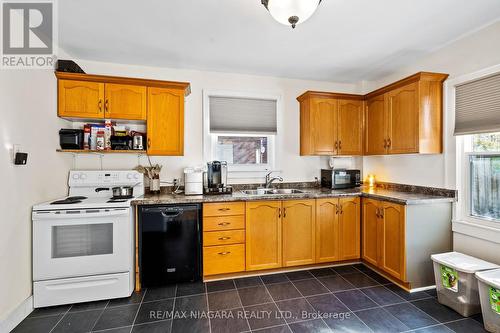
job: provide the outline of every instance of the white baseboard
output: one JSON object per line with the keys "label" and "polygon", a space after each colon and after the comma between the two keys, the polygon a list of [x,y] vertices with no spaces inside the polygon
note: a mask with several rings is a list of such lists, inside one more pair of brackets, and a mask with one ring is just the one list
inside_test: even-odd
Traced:
{"label": "white baseboard", "polygon": [[435,289],[437,287],[434,285],[430,286],[426,286],[426,287],[415,288],[410,290],[410,293],[418,292],[423,291]]}
{"label": "white baseboard", "polygon": [[0,332],[9,332],[13,330],[20,323],[33,311],[33,296],[30,296],[25,300],[16,308],[3,319],[0,322]]}

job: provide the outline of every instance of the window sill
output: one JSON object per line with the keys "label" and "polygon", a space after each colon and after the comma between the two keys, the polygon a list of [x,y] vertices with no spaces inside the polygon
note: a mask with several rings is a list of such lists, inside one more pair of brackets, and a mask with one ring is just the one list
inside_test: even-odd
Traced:
{"label": "window sill", "polygon": [[500,244],[500,222],[498,227],[494,227],[458,220],[452,221],[452,230],[454,233],[458,233],[495,243]]}

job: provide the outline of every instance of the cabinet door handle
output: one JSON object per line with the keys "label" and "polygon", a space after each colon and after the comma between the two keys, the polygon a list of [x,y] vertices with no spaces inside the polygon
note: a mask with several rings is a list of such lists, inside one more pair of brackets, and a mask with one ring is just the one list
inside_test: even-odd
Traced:
{"label": "cabinet door handle", "polygon": [[100,98],[98,104],[98,109],[101,114],[102,111],[102,101]]}
{"label": "cabinet door handle", "polygon": [[286,208],[283,208],[283,217],[286,218]]}
{"label": "cabinet door handle", "polygon": [[279,216],[277,217],[281,218],[281,208],[279,208]]}
{"label": "cabinet door handle", "polygon": [[379,218],[380,218],[379,209],[380,208],[376,208],[376,217]]}
{"label": "cabinet door handle", "polygon": [[392,143],[390,138],[388,138],[387,143],[387,147],[390,148]]}
{"label": "cabinet door handle", "polygon": [[342,205],[339,205],[339,214],[343,215],[341,214],[343,214],[343,210]]}
{"label": "cabinet door handle", "polygon": [[110,100],[106,99],[105,104],[105,112],[108,112],[109,108],[109,101]]}
{"label": "cabinet door handle", "polygon": [[388,140],[384,139],[384,149],[388,148],[387,147],[387,141]]}
{"label": "cabinet door handle", "polygon": [[222,237],[218,238],[218,240],[228,240],[232,238],[230,237]]}
{"label": "cabinet door handle", "polygon": [[336,215],[339,214],[339,205],[337,204],[335,204],[335,209],[336,209],[335,213]]}
{"label": "cabinet door handle", "polygon": [[151,146],[151,140],[149,137],[147,140],[147,147],[150,148]]}
{"label": "cabinet door handle", "polygon": [[230,222],[222,222],[217,224],[220,226],[227,226],[231,224]]}
{"label": "cabinet door handle", "polygon": [[229,208],[220,208],[217,210],[222,211],[228,211],[231,209]]}
{"label": "cabinet door handle", "polygon": [[335,141],[334,147],[336,151],[337,150],[339,146],[338,141]]}
{"label": "cabinet door handle", "polygon": [[217,254],[222,255],[224,256],[227,255],[231,253],[230,251],[226,251],[224,252],[220,252]]}
{"label": "cabinet door handle", "polygon": [[342,148],[342,144],[341,146],[342,143],[340,139],[338,142],[338,149],[341,150]]}

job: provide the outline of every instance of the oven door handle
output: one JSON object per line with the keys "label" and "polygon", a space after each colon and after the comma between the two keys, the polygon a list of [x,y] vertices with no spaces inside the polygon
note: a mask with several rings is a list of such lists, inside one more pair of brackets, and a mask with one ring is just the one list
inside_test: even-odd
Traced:
{"label": "oven door handle", "polygon": [[[51,220],[58,219],[56,220],[65,219],[94,218],[98,217],[102,217],[123,216],[129,214],[129,208],[122,208],[120,209],[84,209],[72,211],[65,211],[64,213],[58,213],[50,211],[48,212],[38,211],[40,212],[33,212],[33,220]],[[68,214],[67,212],[72,212]]]}

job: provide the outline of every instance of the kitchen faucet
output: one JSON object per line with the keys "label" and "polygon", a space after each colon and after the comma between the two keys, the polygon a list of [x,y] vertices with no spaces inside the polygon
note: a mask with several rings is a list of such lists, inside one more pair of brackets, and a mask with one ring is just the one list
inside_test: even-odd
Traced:
{"label": "kitchen faucet", "polygon": [[283,182],[283,178],[279,176],[270,178],[273,171],[272,171],[267,174],[266,173],[265,180],[265,188],[269,188],[273,182],[277,180],[281,182]]}

